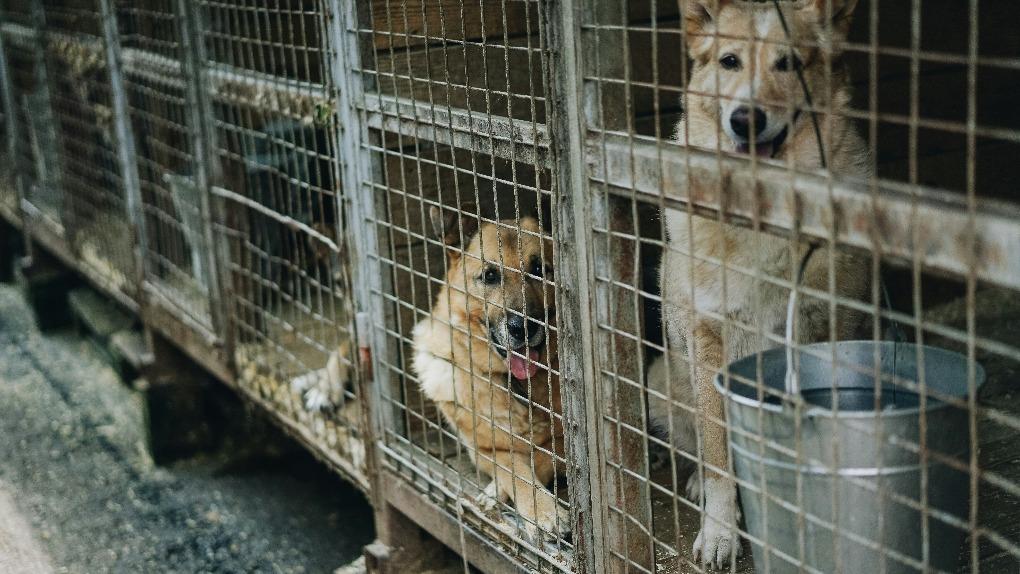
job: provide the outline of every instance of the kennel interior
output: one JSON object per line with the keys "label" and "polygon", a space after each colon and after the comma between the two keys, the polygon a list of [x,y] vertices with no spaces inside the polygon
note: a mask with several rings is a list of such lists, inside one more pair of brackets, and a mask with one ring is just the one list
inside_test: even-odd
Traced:
{"label": "kennel interior", "polygon": [[[392,506],[484,571],[700,572],[691,552],[705,509],[684,493],[689,474],[705,477],[700,454],[676,449],[649,411],[662,406],[679,417],[697,417],[695,406],[646,383],[651,363],[668,354],[657,265],[667,250],[785,298],[797,281],[791,268],[770,276],[757,261],[736,261],[704,245],[686,254],[664,233],[663,211],[710,219],[801,253],[811,244],[856,256],[875,281],[857,300],[837,294],[835,264],[825,286],[796,286],[800,301],[814,303],[831,325],[845,309],[864,316],[856,338],[934,345],[959,352],[986,370],[987,383],[962,401],[938,396],[921,384],[894,380],[923,401],[943,401],[966,416],[972,456],[964,461],[921,442],[875,433],[875,440],[968,474],[967,514],[943,513],[925,498],[887,500],[966,533],[960,569],[1002,572],[1020,563],[1020,467],[1010,443],[1020,424],[1016,392],[1020,211],[1010,185],[1017,179],[1020,117],[1010,101],[1020,73],[1020,41],[1013,32],[1020,11],[1006,3],[859,0],[839,61],[825,61],[825,45],[792,46],[820,55],[826,93],[849,71],[850,105],[802,109],[800,114],[851,120],[867,145],[862,160],[875,175],[861,182],[764,158],[686,145],[673,139],[691,69],[683,14],[696,0],[559,3],[542,0],[284,0],[266,5],[238,0],[35,0],[3,6],[0,42],[10,184],[0,186],[0,216],[23,222],[32,238],[67,261],[267,412],[341,474],[373,493],[381,516]],[[471,459],[481,457],[422,393],[413,361],[414,325],[431,317],[485,359],[457,362],[479,396],[499,394],[523,425],[508,430],[522,463],[500,468],[525,489],[536,464],[550,459],[563,468],[549,486],[572,536],[537,529],[509,503],[480,497],[491,479]],[[534,320],[559,348],[535,372],[559,380],[560,396],[536,397],[541,381],[511,380],[488,332],[465,332],[454,309],[468,309],[496,319],[515,315],[504,288],[471,291],[490,269],[556,296]],[[495,254],[483,261],[433,232],[433,209],[469,237],[477,225],[500,227]],[[692,316],[757,336],[762,346],[784,346],[783,332],[764,332],[755,320],[688,309]],[[551,243],[551,261],[507,260],[500,242],[523,235]],[[506,434],[507,412],[479,412],[461,404],[472,418],[474,436]],[[904,556],[864,539],[884,553],[889,568],[926,569],[926,557]],[[531,445],[531,427],[552,427],[551,448]],[[706,372],[719,365],[669,361],[670,371]],[[478,275],[445,276],[454,260],[471,262]],[[830,525],[806,513],[804,523],[840,538]],[[752,569],[747,544],[733,571]],[[775,563],[796,567],[802,557],[776,554]],[[432,315],[442,296],[446,316]],[[846,4],[824,0],[822,12]]]}
{"label": "kennel interior", "polygon": [[344,201],[336,152],[338,120],[331,103],[335,88],[329,71],[333,56],[321,2],[302,1],[261,9],[242,3],[203,2],[203,40],[215,88],[212,109],[213,139],[222,174],[222,186],[212,189],[217,211],[222,215],[215,226],[223,244],[227,272],[224,282],[229,293],[228,327],[239,383],[362,489],[368,488],[365,454],[365,423],[357,385],[358,377],[351,281],[340,210]]}
{"label": "kennel interior", "polygon": [[171,340],[218,377],[237,387],[328,463],[362,488],[367,488],[362,405],[355,400],[357,376],[351,290],[342,235],[335,98],[324,4],[307,0],[269,8],[238,2],[211,2],[79,0],[58,3],[39,0],[5,8],[3,13],[4,95],[15,122],[4,122],[17,160],[1,196],[10,220],[24,220],[33,238],[140,317],[158,336]]}
{"label": "kennel interior", "polygon": [[[704,459],[649,432],[648,413],[659,403],[672,404],[674,416],[693,416],[698,406],[644,384],[652,358],[666,351],[658,279],[626,268],[599,267],[600,254],[672,251],[709,271],[723,284],[720,305],[728,308],[726,285],[748,280],[754,291],[776,292],[784,303],[798,271],[789,264],[769,273],[762,260],[744,259],[703,243],[686,250],[680,241],[664,242],[664,225],[649,223],[638,206],[652,205],[657,213],[671,209],[686,221],[698,217],[750,230],[757,238],[782,237],[794,255],[810,244],[859,257],[858,271],[875,277],[864,297],[850,298],[837,293],[836,255],[827,258],[832,272],[820,288],[798,287],[801,303],[821,309],[833,340],[839,316],[850,310],[866,316],[851,338],[870,340],[892,339],[951,349],[988,368],[987,384],[977,393],[972,370],[967,401],[942,397],[919,381],[899,381],[924,404],[942,402],[968,416],[972,458],[928,447],[924,438],[925,416],[921,415],[921,440],[873,431],[875,443],[891,443],[924,466],[935,462],[968,474],[970,505],[964,513],[946,513],[929,500],[923,486],[919,497],[904,500],[879,487],[874,493],[886,504],[920,512],[919,534],[926,542],[932,529],[946,525],[968,535],[960,552],[960,567],[980,572],[1016,568],[1019,547],[1012,521],[1020,472],[1004,439],[1018,425],[1014,373],[1018,361],[1017,310],[1008,303],[1017,288],[1012,231],[1001,235],[992,230],[1018,213],[1013,191],[1020,118],[1007,96],[1018,84],[1018,44],[1007,23],[1018,17],[1011,7],[931,1],[898,2],[859,1],[841,55],[826,64],[821,89],[830,94],[845,78],[853,99],[845,108],[822,106],[815,112],[851,121],[868,145],[863,158],[874,175],[859,183],[830,172],[817,179],[786,162],[685,145],[671,141],[692,59],[684,57],[686,36],[694,36],[670,6],[652,6],[648,17],[635,23],[621,7],[597,2],[582,13],[578,49],[586,56],[581,92],[600,103],[584,109],[584,133],[588,133],[588,201],[618,215],[596,223],[590,235],[598,304],[598,335],[606,344],[593,371],[605,375],[591,390],[599,394],[603,482],[624,487],[609,496],[603,529],[613,568],[637,571],[697,571],[691,552],[705,508],[683,495],[692,464],[677,470],[674,461],[693,461],[694,475],[704,479]],[[765,347],[786,346],[783,330],[767,332],[754,314],[718,313],[693,305],[680,309],[689,321],[713,324],[723,332],[724,364]],[[877,546],[889,570],[930,568],[930,547],[912,557],[881,546],[881,527],[872,538],[843,543]],[[686,372],[720,368],[686,351],[668,367]],[[838,540],[848,533],[803,511],[804,527]],[[770,552],[773,567],[783,571],[803,565],[804,548],[800,556]],[[749,437],[767,458],[778,451],[760,433]],[[823,57],[825,45],[794,45],[806,57]],[[818,3],[824,14],[838,14],[853,2]],[[736,571],[751,570],[746,541],[744,556],[731,564]],[[734,93],[700,93],[724,105]],[[742,351],[728,348],[749,337],[758,341]],[[775,105],[764,95],[756,103],[753,90],[747,105]],[[739,485],[768,498],[762,484]],[[649,119],[639,106],[650,99],[655,110]],[[762,58],[762,74],[778,73]],[[733,526],[746,538],[749,534],[739,522]],[[776,9],[767,1],[758,11]],[[726,433],[738,432],[721,421]]]}
{"label": "kennel interior", "polygon": [[[553,260],[533,262],[511,254],[511,245],[518,245],[522,221],[529,221],[524,241],[552,242],[555,224],[551,216],[554,179],[547,142],[542,142],[547,114],[547,49],[541,5],[535,2],[376,2],[359,4],[349,41],[360,47],[360,59],[353,64],[362,93],[351,105],[355,114],[365,117],[360,145],[366,154],[358,181],[374,250],[367,253],[371,273],[379,276],[370,293],[381,312],[372,317],[376,346],[377,415],[381,421],[379,466],[399,483],[395,487],[431,501],[454,531],[462,527],[472,540],[494,540],[502,559],[547,571],[568,566],[574,546],[566,539],[534,534],[537,527],[504,503],[492,505],[483,492],[492,480],[471,461],[499,466],[498,474],[514,476],[515,488],[528,489],[536,459],[564,464],[562,414],[549,406],[560,399],[550,395],[546,379],[558,377],[555,356],[533,356],[540,365],[534,379],[509,383],[505,361],[493,352],[478,363],[459,361],[452,367],[464,380],[459,401],[491,405],[472,413],[471,430],[459,431],[443,422],[439,409],[421,390],[422,381],[413,364],[414,325],[430,320],[445,326],[462,356],[466,348],[478,348],[476,357],[485,357],[493,342],[457,318],[466,313],[489,316],[493,322],[524,309],[505,307],[503,302],[526,295],[504,290],[548,291],[550,300],[533,304],[551,309],[554,283]],[[509,414],[504,409],[518,401],[530,404],[517,420],[551,427],[554,438],[547,444],[535,447],[517,422],[511,431],[500,421]],[[483,261],[468,245],[480,226],[493,230]],[[481,444],[503,440],[516,444],[517,457],[497,458]],[[488,298],[477,292],[476,268],[507,280],[489,280]],[[568,507],[566,482],[558,481],[550,485],[562,511]],[[556,322],[549,313],[538,313],[532,319],[555,338]],[[436,233],[433,212],[446,222],[451,241]],[[462,277],[447,277],[447,269],[456,259],[464,262]],[[431,309],[445,297],[451,310],[441,317]],[[471,442],[459,441],[458,431],[472,437]]]}
{"label": "kennel interior", "polygon": [[115,4],[125,91],[134,144],[139,183],[141,257],[144,267],[144,288],[153,313],[159,312],[167,323],[174,320],[185,326],[184,331],[197,333],[196,339],[208,345],[220,337],[213,320],[212,294],[206,270],[211,269],[207,208],[203,207],[197,178],[204,165],[196,159],[195,143],[201,136],[192,109],[197,106],[196,95],[188,86],[193,66],[188,43],[183,42],[189,26],[173,0],[154,0],[147,2]]}

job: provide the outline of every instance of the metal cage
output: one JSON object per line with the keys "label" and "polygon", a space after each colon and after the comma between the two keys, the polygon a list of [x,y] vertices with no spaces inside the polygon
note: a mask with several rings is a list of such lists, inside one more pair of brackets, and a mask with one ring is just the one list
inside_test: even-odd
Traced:
{"label": "metal cage", "polygon": [[[0,213],[272,416],[335,470],[373,496],[382,541],[398,546],[390,515],[404,515],[484,572],[690,572],[706,570],[700,551],[729,571],[853,571],[863,563],[882,571],[1004,571],[1020,565],[1020,468],[1011,439],[1020,426],[1015,379],[1019,362],[1020,209],[1010,187],[1019,165],[1020,119],[1010,98],[1020,73],[1015,7],[1007,3],[866,0],[653,0],[554,2],[547,0],[282,0],[268,4],[241,0],[35,0],[5,5],[0,14],[0,121],[6,133]],[[927,370],[946,350],[962,362],[951,393]],[[853,404],[836,384],[849,370],[872,381]],[[883,372],[886,347],[920,365],[911,375]],[[874,361],[848,362],[846,339],[874,350]],[[910,523],[909,536],[890,537],[886,524]],[[876,459],[846,467],[870,447]],[[858,427],[840,427],[853,406]],[[896,428],[892,412],[917,418]]]}

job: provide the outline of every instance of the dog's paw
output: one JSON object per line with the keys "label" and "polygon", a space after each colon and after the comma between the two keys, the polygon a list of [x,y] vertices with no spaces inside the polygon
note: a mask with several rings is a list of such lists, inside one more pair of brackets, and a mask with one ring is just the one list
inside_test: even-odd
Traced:
{"label": "dog's paw", "polygon": [[504,493],[498,489],[495,481],[491,481],[474,499],[475,503],[480,510],[486,514],[496,512],[501,508],[501,503],[505,503],[508,499]]}
{"label": "dog's paw", "polygon": [[292,379],[291,384],[292,390],[301,396],[304,408],[310,412],[318,412],[331,410],[343,401],[343,386],[331,377],[327,369],[320,369]]}
{"label": "dog's paw", "polygon": [[734,534],[730,527],[707,517],[706,524],[699,533],[694,543],[693,550],[694,561],[700,561],[705,566],[721,570],[728,569],[731,561],[742,555],[742,548],[738,538]]}
{"label": "dog's paw", "polygon": [[347,448],[348,455],[353,466],[358,469],[367,469],[367,455],[364,441],[359,438],[350,437],[348,441]]}
{"label": "dog's paw", "polygon": [[552,496],[544,496],[539,498],[539,510],[534,523],[528,522],[527,529],[529,536],[535,541],[553,541],[566,538],[571,534],[569,510],[556,502]]}
{"label": "dog's paw", "polygon": [[692,547],[694,559],[709,567],[720,569],[728,568],[731,560],[735,559],[743,553],[739,538],[736,534],[736,525],[740,518],[740,513],[736,501],[736,492],[734,486],[726,480],[716,477],[706,477],[704,482],[705,496],[704,513],[704,523]]}
{"label": "dog's paw", "polygon": [[701,483],[698,471],[696,471],[690,474],[686,482],[685,491],[686,497],[690,500],[700,505],[702,496]]}

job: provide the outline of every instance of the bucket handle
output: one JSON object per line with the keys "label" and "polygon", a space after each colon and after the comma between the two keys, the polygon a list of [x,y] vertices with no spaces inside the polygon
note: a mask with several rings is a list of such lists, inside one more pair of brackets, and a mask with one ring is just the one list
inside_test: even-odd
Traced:
{"label": "bucket handle", "polygon": [[810,244],[800,263],[788,300],[785,330],[786,362],[785,390],[788,397],[799,396],[800,392],[799,372],[794,360],[794,344],[793,335],[795,316],[797,305],[798,291],[805,269],[810,258],[817,248],[817,244]]}
{"label": "bucket handle", "polygon": [[[795,278],[795,282],[788,299],[785,330],[786,361],[785,390],[788,397],[798,396],[800,392],[799,370],[794,360],[794,346],[793,333],[798,294],[798,288],[802,280],[808,261],[813,253],[817,248],[817,244],[811,244],[802,259]],[[893,351],[893,372],[897,372],[899,344],[906,339],[894,321],[891,325],[889,334],[894,342]],[[885,303],[888,309],[892,311],[892,304],[886,285],[882,282],[882,287]],[[880,385],[881,380],[877,379]]]}

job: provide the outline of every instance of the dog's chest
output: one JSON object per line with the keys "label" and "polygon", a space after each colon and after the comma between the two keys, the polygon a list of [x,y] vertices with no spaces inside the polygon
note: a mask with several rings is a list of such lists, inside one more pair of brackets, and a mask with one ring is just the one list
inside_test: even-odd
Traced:
{"label": "dog's chest", "polygon": [[665,216],[669,241],[660,271],[663,294],[670,302],[702,311],[721,313],[731,316],[773,315],[771,307],[785,305],[780,288],[764,279],[768,277],[784,279],[789,277],[790,261],[790,247],[786,241],[767,234],[723,224],[675,210],[666,210]]}

